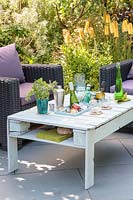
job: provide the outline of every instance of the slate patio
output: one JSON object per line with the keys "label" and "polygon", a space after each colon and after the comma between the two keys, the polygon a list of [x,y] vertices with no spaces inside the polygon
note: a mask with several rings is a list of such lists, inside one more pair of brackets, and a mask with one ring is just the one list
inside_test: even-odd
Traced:
{"label": "slate patio", "polygon": [[91,188],[87,190],[84,190],[84,150],[76,148],[66,147],[59,145],[47,144],[36,142],[28,142],[19,152],[19,169],[13,174],[8,174],[7,169],[7,152],[0,150],[0,200],[133,200],[133,136],[132,131],[122,130],[124,131],[113,133],[112,135],[97,143],[95,147],[95,185]]}

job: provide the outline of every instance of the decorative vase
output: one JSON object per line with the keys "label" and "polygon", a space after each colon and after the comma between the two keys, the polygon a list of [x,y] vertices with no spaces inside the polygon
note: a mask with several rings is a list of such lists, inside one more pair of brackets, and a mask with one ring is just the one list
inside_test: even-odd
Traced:
{"label": "decorative vase", "polygon": [[39,99],[36,100],[36,101],[38,113],[41,114],[47,114],[48,112],[48,99],[43,99],[45,100]]}
{"label": "decorative vase", "polygon": [[114,94],[115,100],[121,100],[123,98],[124,94],[123,85],[122,84],[122,80],[120,68],[120,63],[118,63],[120,62],[116,63],[116,78],[115,89],[115,93]]}

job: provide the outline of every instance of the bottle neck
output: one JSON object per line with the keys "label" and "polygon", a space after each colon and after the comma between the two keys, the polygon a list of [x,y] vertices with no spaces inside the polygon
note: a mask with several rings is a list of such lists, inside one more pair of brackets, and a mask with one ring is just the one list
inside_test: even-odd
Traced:
{"label": "bottle neck", "polygon": [[122,78],[121,77],[121,75],[120,66],[117,66],[116,69],[116,79]]}
{"label": "bottle neck", "polygon": [[70,95],[74,93],[75,93],[74,90],[70,90]]}
{"label": "bottle neck", "polygon": [[90,91],[90,87],[86,87],[86,91]]}

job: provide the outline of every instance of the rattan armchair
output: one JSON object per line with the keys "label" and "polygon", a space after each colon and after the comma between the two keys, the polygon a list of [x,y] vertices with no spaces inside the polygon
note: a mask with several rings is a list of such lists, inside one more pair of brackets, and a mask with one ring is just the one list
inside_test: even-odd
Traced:
{"label": "rattan armchair", "polygon": [[[106,85],[105,86],[105,90],[106,92],[110,92],[110,87],[114,85],[115,85],[116,75],[116,63],[114,63],[109,65],[103,66],[100,68],[99,84],[101,85],[101,82],[104,81],[105,81]],[[123,82],[124,81],[127,79],[127,76],[131,68],[133,63],[133,59],[128,59],[130,60],[127,60],[120,62],[121,72]]]}
{"label": "rattan armchair", "polygon": [[[0,102],[0,146],[1,146],[3,150],[7,150],[7,116],[14,113],[27,109],[34,106],[35,105],[35,101],[31,103],[27,103],[26,105],[21,105],[20,100],[19,84],[20,84],[18,79],[7,77],[0,77],[0,95],[1,93]],[[63,86],[63,70],[61,65],[57,64],[33,64],[35,65],[26,64],[22,65],[22,66],[26,81],[27,82],[31,82],[31,84],[35,80],[41,77],[47,82],[50,80],[52,81],[56,80],[59,84]],[[19,147],[21,148],[23,142],[19,138],[18,143]]]}
{"label": "rattan armchair", "polygon": [[[103,66],[100,68],[99,81],[99,86],[101,85],[102,81],[105,81],[105,92],[110,92],[111,90],[111,88],[114,84],[115,86],[116,74],[116,63],[114,63],[109,65]],[[121,72],[122,80],[124,83],[127,79],[127,76],[133,64],[133,59],[128,59],[130,60],[127,60],[120,62]],[[132,128],[133,128],[133,122],[132,122],[125,127]],[[131,85],[133,91],[133,84],[132,86]]]}

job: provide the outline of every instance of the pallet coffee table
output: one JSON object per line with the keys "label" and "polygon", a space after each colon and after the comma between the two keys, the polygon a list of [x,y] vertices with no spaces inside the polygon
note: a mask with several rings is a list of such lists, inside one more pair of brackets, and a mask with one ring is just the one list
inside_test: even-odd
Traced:
{"label": "pallet coffee table", "polygon": [[[99,141],[109,135],[118,130],[122,127],[133,121],[133,97],[129,95],[130,101],[119,104],[112,100],[111,105],[112,109],[108,110],[102,110],[102,115],[91,115],[90,111],[85,112],[80,115],[76,116],[72,116],[56,114],[52,112],[45,115],[41,115],[37,113],[36,107],[10,115],[7,120],[8,130],[7,134],[8,140],[8,169],[9,173],[15,171],[18,167],[18,162],[17,164],[18,157],[17,142],[17,138],[21,138],[26,139],[43,142],[53,143],[58,145],[62,145],[85,149],[85,189],[87,189],[92,186],[93,186],[94,182],[94,147],[95,143]],[[61,142],[56,142],[37,138],[38,127],[31,130],[29,128],[31,123],[42,125],[50,125],[58,127],[64,127],[73,129],[73,137],[67,139]],[[110,93],[105,95],[111,95]],[[113,100],[113,95],[112,98]]]}

